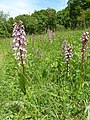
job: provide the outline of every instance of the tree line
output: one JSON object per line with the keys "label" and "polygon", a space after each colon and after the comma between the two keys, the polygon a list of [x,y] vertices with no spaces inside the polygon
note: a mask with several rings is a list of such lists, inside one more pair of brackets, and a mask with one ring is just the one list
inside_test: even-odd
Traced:
{"label": "tree line", "polygon": [[51,29],[53,31],[58,31],[66,29],[81,29],[85,28],[90,27],[90,0],[68,0],[66,8],[57,12],[55,9],[51,8],[43,9],[38,11],[34,11],[31,15],[27,14],[20,15],[15,17],[15,18],[10,17],[9,19],[8,14],[6,14],[2,11],[0,11],[0,37],[11,37],[13,28],[13,24],[16,20],[16,23],[19,19],[20,20],[24,23],[25,29],[25,30],[28,35],[33,33],[37,33],[39,34],[44,33],[49,29]]}

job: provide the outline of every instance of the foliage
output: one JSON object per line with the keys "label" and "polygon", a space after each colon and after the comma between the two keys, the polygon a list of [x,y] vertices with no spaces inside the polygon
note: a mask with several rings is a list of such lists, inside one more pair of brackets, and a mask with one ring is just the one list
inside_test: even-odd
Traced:
{"label": "foliage", "polygon": [[[88,48],[86,53],[87,55],[85,63],[83,69],[82,68],[81,57],[82,57],[80,48],[82,47],[82,42],[81,44],[80,38],[83,32],[83,31],[63,31],[59,32],[55,32],[55,38],[53,41],[51,38],[49,42],[47,35],[43,34],[38,37],[38,35],[34,35],[34,49],[32,49],[32,43],[31,36],[27,36],[27,52],[28,66],[25,70],[25,75],[24,77],[20,71],[19,75],[24,78],[25,82],[26,80],[27,93],[25,96],[19,87],[18,80],[18,67],[15,60],[13,56],[12,48],[11,44],[12,40],[10,39],[1,39],[0,42],[0,70],[1,68],[0,77],[0,119],[3,120],[25,120],[29,119],[34,120],[72,120],[70,119],[77,120],[85,120],[90,117],[89,116],[90,94],[90,60],[89,61],[90,55],[90,50],[89,48],[90,44],[88,41]],[[67,43],[72,43],[72,51],[73,55],[71,60],[70,61],[69,65],[70,63],[69,75],[67,78],[66,73],[66,65],[62,55],[62,45],[63,41],[62,40],[63,36],[67,38],[66,39]],[[39,55],[37,58],[36,52],[38,48],[40,50]],[[87,30],[90,32],[90,29]]]}
{"label": "foliage", "polygon": [[46,33],[48,29],[52,29],[50,30],[55,31],[61,30],[65,28],[66,29],[81,29],[90,27],[90,1],[88,0],[68,0],[67,5],[68,6],[64,9],[56,12],[56,10],[52,8],[49,8],[36,11],[36,9],[31,15],[27,14],[25,14],[17,16],[13,19],[14,18],[9,18],[9,14],[6,14],[2,11],[0,11],[0,37],[10,37],[12,34],[13,24],[16,20],[16,22],[19,20],[23,21],[25,28],[26,34],[31,35],[29,34],[35,33],[37,34]]}
{"label": "foliage", "polygon": [[[83,15],[82,17],[83,12],[87,10],[89,7],[90,9],[90,1],[86,0],[88,1],[84,0],[69,0],[68,3],[69,13],[71,24],[71,28],[74,29],[77,27],[78,24],[81,28],[86,26],[83,26],[87,23],[84,21]],[[84,25],[80,26],[80,24],[81,24],[84,23]],[[78,19],[79,18],[81,19]]]}

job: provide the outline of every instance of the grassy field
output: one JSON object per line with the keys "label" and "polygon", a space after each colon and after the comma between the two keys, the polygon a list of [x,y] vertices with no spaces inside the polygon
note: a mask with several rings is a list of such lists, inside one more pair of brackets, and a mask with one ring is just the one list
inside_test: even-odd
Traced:
{"label": "grassy field", "polygon": [[[45,35],[39,35],[41,36],[36,35],[34,39],[34,46],[32,50],[32,48],[33,42],[32,44],[31,36],[27,36],[27,63],[28,67],[26,67],[25,71],[26,89],[27,93],[28,94],[24,95],[20,88],[19,82],[18,79],[18,70],[17,63],[14,58],[12,48],[12,42],[13,38],[4,39],[0,38],[0,120],[90,120],[90,86],[90,42],[88,42],[88,47],[86,53],[86,60],[83,65],[83,68],[82,65],[81,55],[82,57],[81,50],[82,45],[80,39],[83,33],[82,29],[81,31],[64,31],[56,32],[55,35],[55,39],[49,41],[47,36]],[[62,45],[63,35],[66,39],[67,45],[68,43],[72,43],[72,50],[73,56],[70,62],[69,74],[70,75],[66,76],[66,65],[62,55]],[[90,34],[90,29],[88,29],[88,30]]]}

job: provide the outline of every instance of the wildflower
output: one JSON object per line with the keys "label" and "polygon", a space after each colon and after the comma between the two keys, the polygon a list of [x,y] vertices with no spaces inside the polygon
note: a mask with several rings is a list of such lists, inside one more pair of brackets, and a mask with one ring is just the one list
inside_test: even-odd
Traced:
{"label": "wildflower", "polygon": [[23,22],[21,21],[17,22],[19,23],[14,23],[13,33],[12,36],[14,37],[13,42],[13,50],[15,54],[16,58],[16,60],[20,61],[17,63],[22,66],[24,70],[24,66],[26,57],[26,51],[27,53],[26,46],[26,34],[24,30]]}
{"label": "wildflower", "polygon": [[64,38],[62,45],[62,51],[63,49],[62,53],[65,60],[66,66],[66,76],[70,75],[69,74],[69,67],[70,69],[69,61],[72,57],[72,45],[73,44],[69,43],[67,48],[66,46],[66,40]]}
{"label": "wildflower", "polygon": [[68,48],[65,49],[65,54],[66,62],[70,59],[72,58],[72,45],[71,44],[72,43],[68,44]]}
{"label": "wildflower", "polygon": [[65,61],[67,61],[72,58],[72,45],[73,44],[69,43],[67,48],[66,43],[66,41],[64,37],[63,38],[62,49],[62,53],[65,58]]}
{"label": "wildflower", "polygon": [[39,47],[36,51],[36,55],[37,59],[39,58],[40,54],[40,50]]}
{"label": "wildflower", "polygon": [[84,32],[81,39],[82,41],[82,46],[81,50],[82,54],[82,62],[85,58],[85,53],[87,48],[87,44],[89,39],[89,32]]}
{"label": "wildflower", "polygon": [[65,58],[65,54],[66,46],[66,41],[64,37],[63,37],[62,50],[62,57]]}
{"label": "wildflower", "polygon": [[32,33],[31,39],[34,40],[34,33]]}
{"label": "wildflower", "polygon": [[33,32],[31,36],[32,44],[32,50],[34,50],[34,34]]}
{"label": "wildflower", "polygon": [[66,40],[64,38],[62,45],[62,49],[65,50],[66,48]]}
{"label": "wildflower", "polygon": [[48,40],[51,41],[49,40],[54,40],[55,38],[55,36],[52,30],[48,29],[47,32]]}
{"label": "wildflower", "polygon": [[82,51],[85,50],[86,50],[87,44],[89,37],[89,32],[84,32],[82,36]]}
{"label": "wildflower", "polygon": [[38,40],[41,41],[41,35],[38,35]]}

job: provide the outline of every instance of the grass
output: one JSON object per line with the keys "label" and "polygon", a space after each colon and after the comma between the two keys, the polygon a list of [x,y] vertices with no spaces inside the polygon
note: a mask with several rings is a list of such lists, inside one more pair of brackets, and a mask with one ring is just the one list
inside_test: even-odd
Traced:
{"label": "grass", "polygon": [[[84,70],[82,72],[81,67],[81,54],[80,50],[81,46],[81,42],[80,38],[83,32],[82,30],[80,31],[66,31],[56,32],[55,35],[55,40],[53,41],[51,40],[49,44],[48,38],[44,35],[41,35],[39,40],[37,34],[35,37],[34,44],[34,48],[32,51],[32,45],[31,36],[27,36],[27,58],[28,68],[26,68],[26,74],[25,72],[26,82],[27,95],[24,95],[21,90],[19,84],[18,79],[17,68],[17,64],[13,56],[11,45],[12,38],[8,39],[0,39],[0,93],[0,120],[86,120],[88,115],[86,111],[85,113],[86,108],[90,103],[90,72],[89,74],[90,68],[90,59],[89,61],[90,55],[90,43],[88,43],[87,56],[87,60],[84,66]],[[66,76],[66,69],[64,61],[62,57],[62,40],[63,36],[65,36],[67,43],[71,42],[73,47],[73,57],[70,63],[70,74],[68,78]],[[37,55],[37,49],[39,49],[38,57]],[[90,32],[90,29],[87,30]]]}

